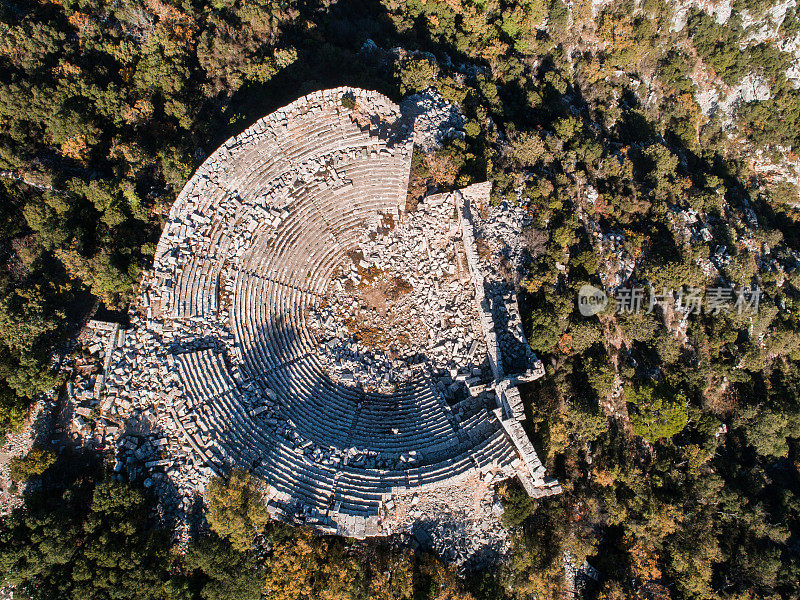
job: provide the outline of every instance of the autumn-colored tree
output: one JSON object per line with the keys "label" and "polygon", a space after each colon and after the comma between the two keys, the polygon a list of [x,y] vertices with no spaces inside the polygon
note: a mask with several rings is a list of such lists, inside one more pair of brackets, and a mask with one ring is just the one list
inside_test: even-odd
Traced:
{"label": "autumn-colored tree", "polygon": [[545,157],[547,150],[544,142],[540,136],[533,132],[519,134],[512,144],[512,155],[515,161],[520,165],[526,167],[532,167]]}
{"label": "autumn-colored tree", "polygon": [[304,600],[315,598],[326,600],[354,600],[362,595],[366,584],[364,571],[353,555],[348,553],[340,540],[320,535],[307,528],[293,529],[276,524],[270,536],[272,548],[268,565],[265,588],[268,600]]}

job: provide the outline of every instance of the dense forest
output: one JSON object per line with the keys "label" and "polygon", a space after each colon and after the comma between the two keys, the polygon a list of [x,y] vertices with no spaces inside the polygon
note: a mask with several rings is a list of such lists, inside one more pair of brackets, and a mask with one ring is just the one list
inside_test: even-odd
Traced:
{"label": "dense forest", "polygon": [[[565,492],[538,503],[511,486],[502,489],[514,549],[502,566],[461,579],[435,557],[379,544],[313,536],[309,531],[268,523],[248,500],[253,483],[239,473],[211,488],[210,534],[198,536],[184,554],[149,519],[147,494],[114,479],[102,462],[87,470],[74,466],[83,456],[32,457],[27,474],[42,482],[0,526],[0,572],[19,597],[40,598],[438,598],[564,598],[564,552],[580,566],[586,559],[601,575],[584,593],[591,598],[798,599],[800,575],[800,235],[797,188],[754,169],[755,154],[781,162],[800,137],[800,92],[786,76],[793,59],[779,44],[750,35],[772,2],[734,0],[732,17],[723,23],[698,8],[687,9],[685,27],[675,28],[676,0],[595,4],[582,0],[346,0],[318,3],[259,0],[9,0],[0,5],[0,422],[4,432],[20,428],[33,398],[61,384],[54,362],[99,300],[109,309],[124,309],[153,253],[165,212],[195,168],[223,140],[304,93],[341,84],[376,89],[395,99],[433,87],[465,114],[464,137],[413,163],[417,189],[445,189],[491,179],[496,200],[523,203],[535,225],[526,231],[527,271],[510,275],[522,291],[523,319],[531,345],[547,366],[547,375],[525,390],[531,435]],[[759,311],[681,314],[667,305],[648,311],[580,315],[575,297],[585,283],[604,289],[624,284],[660,290],[719,285],[760,289]],[[755,75],[769,96],[710,113],[697,102],[700,80],[731,88]],[[778,32],[786,40],[800,32],[800,8],[789,8]]]}

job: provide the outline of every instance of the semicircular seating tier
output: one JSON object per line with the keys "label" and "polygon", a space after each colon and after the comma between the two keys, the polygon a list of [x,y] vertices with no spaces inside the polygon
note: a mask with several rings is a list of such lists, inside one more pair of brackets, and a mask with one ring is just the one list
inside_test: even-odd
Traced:
{"label": "semicircular seating tier", "polygon": [[[388,396],[333,382],[318,358],[318,344],[306,324],[307,310],[323,299],[331,279],[368,226],[391,214],[398,217],[405,203],[413,142],[412,125],[392,102],[379,93],[346,87],[312,93],[265,117],[224,144],[205,161],[178,196],[158,245],[148,297],[148,319],[171,332],[168,366],[175,384],[168,407],[193,449],[218,471],[234,466],[246,467],[269,483],[272,511],[283,518],[298,518],[354,536],[377,534],[379,507],[394,493],[413,488],[427,489],[474,475],[509,477],[521,462],[486,397],[470,397],[455,405],[447,404],[423,369]],[[355,100],[355,109],[342,106],[345,94]]]}

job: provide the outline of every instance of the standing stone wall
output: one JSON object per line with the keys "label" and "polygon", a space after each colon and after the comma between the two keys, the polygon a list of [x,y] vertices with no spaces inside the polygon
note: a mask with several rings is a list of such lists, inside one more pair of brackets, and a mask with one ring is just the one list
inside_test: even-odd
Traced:
{"label": "standing stone wall", "polygon": [[492,182],[484,182],[455,192],[457,209],[459,214],[467,261],[479,301],[480,324],[486,339],[495,380],[494,386],[498,407],[493,411],[512,441],[527,467],[527,473],[521,472],[518,476],[526,490],[533,498],[560,493],[562,489],[556,480],[545,477],[545,470],[520,422],[525,420],[524,406],[516,384],[521,381],[531,381],[544,375],[543,365],[533,354],[524,338],[516,295],[511,293],[504,300],[510,318],[507,323],[514,329],[510,333],[515,336],[524,348],[528,362],[534,366],[521,374],[504,374],[503,369],[503,359],[493,314],[485,290],[485,280],[483,263],[478,253],[471,203],[482,201],[489,203]]}
{"label": "standing stone wall", "polygon": [[459,215],[467,265],[474,283],[476,299],[480,321],[481,332],[485,336],[491,368],[496,382],[504,378],[498,338],[495,329],[495,325],[490,307],[490,303],[485,293],[483,267],[477,248],[469,199],[470,195],[488,195],[491,190],[491,182],[485,182],[454,192],[457,211]]}

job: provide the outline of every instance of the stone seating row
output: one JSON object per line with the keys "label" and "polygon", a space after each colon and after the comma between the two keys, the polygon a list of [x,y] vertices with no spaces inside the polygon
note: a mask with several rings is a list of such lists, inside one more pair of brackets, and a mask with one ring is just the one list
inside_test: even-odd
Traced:
{"label": "stone seating row", "polygon": [[[499,431],[471,449],[437,464],[411,468],[406,471],[384,471],[377,475],[347,467],[336,470],[310,462],[273,436],[264,436],[270,430],[251,426],[245,412],[235,408],[235,384],[225,373],[225,362],[211,350],[205,350],[181,355],[178,362],[189,389],[198,397],[204,397],[198,403],[212,408],[206,414],[211,415],[211,427],[216,428],[219,447],[225,451],[219,455],[223,461],[233,456],[246,457],[259,464],[256,471],[263,474],[271,485],[294,498],[300,499],[305,506],[313,506],[322,511],[330,509],[332,503],[340,502],[339,511],[348,514],[374,514],[383,497],[405,480],[410,487],[434,486],[457,477],[469,475],[473,468],[507,467],[514,459],[513,452]],[[192,364],[204,373],[202,378],[192,378],[191,369],[185,370],[183,366]]]}
{"label": "stone seating row", "polygon": [[[508,469],[517,457],[500,424],[480,402],[464,403],[455,412],[442,398],[425,375],[419,375],[390,395],[372,394],[332,381],[318,353],[318,342],[306,325],[306,311],[317,304],[344,258],[383,213],[397,214],[405,199],[411,154],[410,138],[390,149],[387,142],[390,125],[359,123],[340,104],[342,89],[311,95],[255,124],[208,158],[174,205],[154,262],[165,280],[173,276],[172,298],[182,318],[204,318],[229,315],[232,365],[216,350],[196,350],[175,357],[184,396],[182,430],[216,467],[245,465],[267,480],[289,515],[295,502],[320,513],[372,516],[394,488],[431,487],[489,469]],[[246,377],[273,391],[272,399],[255,412],[253,396],[247,394],[240,378]],[[231,301],[226,314],[216,302],[223,293]],[[388,101],[380,111],[389,118],[398,116]],[[355,90],[360,102],[383,98]],[[286,210],[274,222],[270,210]]]}
{"label": "stone seating row", "polygon": [[[450,425],[432,412],[425,413],[420,410],[406,412],[395,416],[395,427],[404,432],[397,436],[380,436],[376,434],[374,421],[365,419],[358,423],[359,401],[365,406],[374,400],[368,397],[361,398],[357,401],[347,395],[349,388],[340,385],[336,386],[328,382],[327,376],[319,367],[315,373],[309,374],[303,370],[314,358],[307,358],[268,376],[268,381],[275,386],[292,385],[292,395],[285,394],[286,402],[281,413],[294,421],[298,427],[319,427],[319,423],[324,423],[324,430],[315,432],[316,436],[323,443],[334,445],[352,445],[399,452],[410,447],[423,448],[443,440],[443,436],[455,440]],[[406,403],[418,403],[424,396],[420,394],[409,394]]]}
{"label": "stone seating row", "polygon": [[[216,445],[223,451],[218,455],[223,462],[230,456],[245,457],[261,463],[260,468],[266,468],[268,480],[273,486],[294,496],[301,496],[305,504],[326,508],[331,494],[332,471],[328,468],[327,473],[317,465],[297,459],[297,454],[280,441],[254,435],[250,432],[264,432],[258,428],[248,427],[245,414],[235,408],[236,399],[230,380],[223,375],[224,362],[215,359],[212,351],[206,350],[183,355],[178,361],[186,386],[207,410],[199,413],[208,419],[207,427],[215,432]],[[193,376],[198,371],[202,371],[202,377]]]}
{"label": "stone seating row", "polygon": [[[438,430],[424,418],[417,407],[402,416],[392,415],[390,410],[383,412],[378,410],[367,400],[365,405],[373,408],[374,418],[363,417],[363,431],[359,431],[359,439],[354,440],[353,413],[360,411],[359,404],[350,398],[350,404],[342,411],[345,415],[342,429],[350,436],[346,439],[326,439],[323,443],[334,445],[366,445],[372,443],[374,448],[384,451],[393,451],[398,453],[413,446],[428,455],[430,445],[456,446],[457,442],[452,430],[452,425],[444,419],[440,419],[441,425]],[[327,390],[320,390],[310,398],[292,398],[292,406],[306,409],[312,406],[314,400],[325,399],[321,402],[314,402],[314,411],[307,415],[308,410],[289,412],[287,416],[297,424],[299,430],[302,430],[302,425],[310,423],[310,428],[303,432],[318,440],[335,426],[334,413],[342,407],[337,406],[335,391],[340,388],[331,387]],[[376,441],[376,422],[385,427],[386,420],[392,416],[394,424],[407,430],[412,433],[399,436],[389,435],[383,436],[392,443],[382,448]],[[306,379],[305,375],[295,371],[289,376],[294,388],[301,388],[300,382]],[[205,386],[204,379],[213,369],[195,367],[200,370],[199,387]],[[399,398],[400,402],[412,404],[418,401],[420,394],[411,394],[406,398]],[[229,381],[225,390],[214,389],[206,392],[210,397],[231,389]],[[279,389],[281,382],[271,381],[270,383]],[[315,376],[323,378],[325,374],[318,372]],[[446,443],[442,441],[444,436],[449,436]],[[325,425],[324,430],[320,429],[321,422]],[[211,352],[204,350],[204,355]]]}
{"label": "stone seating row", "polygon": [[[171,213],[171,217],[176,217],[180,210],[182,204],[181,200],[185,201],[186,197],[194,192],[194,187],[190,184],[182,193],[183,198],[180,198],[175,204]],[[206,197],[209,205],[215,194],[205,193],[207,194],[199,195],[196,197]],[[211,178],[204,176],[192,178],[198,181],[209,181]],[[302,142],[307,142],[310,138],[306,135],[298,137],[298,140]],[[312,144],[316,153],[323,151],[317,143]],[[274,156],[282,154],[277,152],[271,152],[266,154],[269,155]],[[341,147],[342,143],[341,136],[339,136],[338,146]],[[285,156],[289,149],[283,148],[283,155]],[[205,185],[206,189],[210,187],[213,188],[214,186]],[[232,186],[235,187],[241,187],[245,188],[248,186]],[[275,160],[270,164],[275,164]],[[218,189],[223,189],[220,185]],[[201,172],[204,170],[201,166]],[[200,209],[206,208],[201,206]]]}
{"label": "stone seating row", "polygon": [[[309,265],[310,259],[319,254],[319,250],[325,241],[335,242],[333,238],[322,231],[323,235],[309,235],[310,226],[315,220],[315,216],[312,206],[298,209],[297,213],[287,226],[283,228],[282,237],[269,241],[270,256],[275,257],[273,262],[277,262],[280,267],[285,264],[289,267],[293,266],[295,270],[292,274],[291,278],[300,278],[311,273],[308,266],[315,267],[320,263]],[[313,240],[315,245],[311,248],[299,247],[297,240],[301,234]],[[281,245],[289,243],[286,238],[293,233],[298,234],[292,239],[293,245],[288,253]],[[294,259],[298,256],[307,258],[301,266],[286,263]],[[268,271],[277,271],[276,267],[261,267]],[[321,229],[324,225],[316,219],[317,227]],[[341,254],[338,250],[335,254],[336,258],[341,258]],[[381,203],[377,208],[384,209],[385,205]],[[259,244],[254,244],[258,248]]]}
{"label": "stone seating row", "polygon": [[[383,204],[379,203],[377,205],[378,209],[382,209],[386,208]],[[301,219],[296,219],[297,222],[305,222]],[[392,195],[393,194],[388,195],[391,197]],[[350,225],[349,223],[346,225]],[[394,192],[394,190],[391,191]],[[349,229],[349,227],[346,228]]]}
{"label": "stone seating row", "polygon": [[[249,340],[248,349],[255,352],[261,365],[253,370],[258,371],[274,369],[289,360],[302,356],[306,356],[315,349],[311,344],[311,338],[302,334],[308,332],[301,322],[302,314],[297,319],[297,313],[291,309],[293,303],[287,302],[281,302],[287,309],[284,313],[268,314],[266,318],[282,317],[285,321],[276,325],[265,320],[259,322],[253,327],[265,334],[254,340]],[[273,290],[273,294],[263,294],[269,297],[280,297],[282,291],[294,296],[303,295],[298,290],[270,282],[259,281],[262,286],[267,286]],[[248,311],[248,315],[255,315],[255,319],[259,319],[258,306],[256,310]],[[292,336],[285,335],[287,330],[291,328]],[[257,289],[256,296],[261,296]]]}

